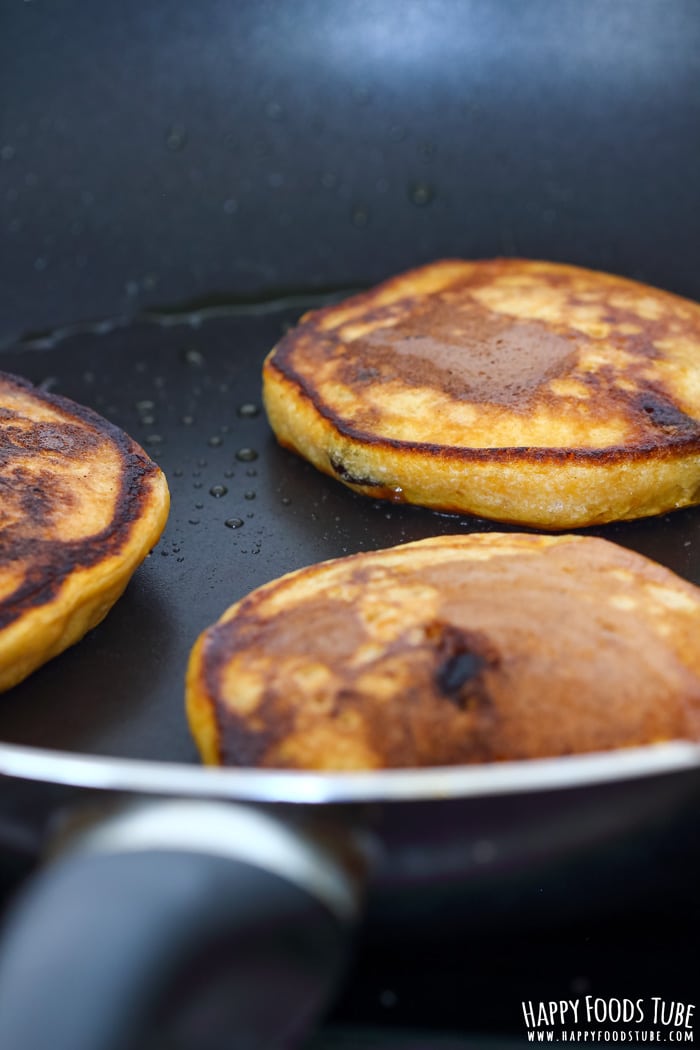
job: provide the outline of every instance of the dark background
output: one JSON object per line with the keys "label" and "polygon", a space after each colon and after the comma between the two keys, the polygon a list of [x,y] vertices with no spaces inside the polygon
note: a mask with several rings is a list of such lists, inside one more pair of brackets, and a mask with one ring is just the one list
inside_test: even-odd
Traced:
{"label": "dark background", "polygon": [[[159,353],[181,354],[189,339],[128,327],[93,343],[90,329],[57,347],[50,363],[25,346],[34,363],[24,368],[11,346],[18,338],[97,320],[265,299],[353,289],[435,257],[516,255],[574,262],[635,277],[700,299],[700,5],[694,0],[315,0],[126,0],[113,4],[71,0],[0,0],[0,344],[14,368],[38,379],[57,375],[58,389],[90,401],[86,368],[103,353],[97,373],[103,388],[118,387],[121,357],[163,340]],[[670,864],[668,883],[646,886],[646,903],[611,923],[540,929],[538,935],[490,938],[399,951],[364,939],[333,1020],[344,1031],[358,1020],[384,1030],[498,1031],[522,1034],[519,1000],[593,994],[693,999],[697,970],[697,849]],[[292,478],[319,487],[321,506],[339,522],[358,501],[273,448],[259,417],[259,506],[265,498],[280,515],[280,495]],[[214,472],[209,419],[186,455],[174,439],[161,455],[187,470],[173,488],[184,527],[174,513],[167,538],[186,553],[196,455],[206,455]],[[98,650],[139,601],[139,582],[91,644]],[[664,524],[664,539],[697,534],[696,516],[689,512]],[[262,355],[277,331],[274,316],[250,338],[250,354]],[[134,429],[138,373],[129,369],[123,423]],[[697,570],[696,548],[677,541],[673,556],[687,576]],[[360,509],[373,538],[388,528],[383,508]],[[653,525],[626,526],[633,546],[654,548]],[[301,528],[317,506],[311,499],[283,512]],[[227,336],[223,319],[209,341],[223,369]],[[418,510],[403,508],[400,527],[434,528]],[[47,692],[44,731],[55,739],[61,723]],[[663,858],[639,855],[639,877]],[[356,1029],[346,1039],[317,1046],[361,1046]],[[210,327],[195,344],[206,356]],[[78,667],[73,652],[62,657],[62,668]],[[71,370],[70,353],[78,354],[82,366]],[[338,545],[341,534],[314,540]],[[414,1046],[439,1046],[435,1035]],[[239,487],[251,484],[239,465]]]}
{"label": "dark background", "polygon": [[521,255],[573,261],[642,278],[686,295],[700,296],[700,9],[695,0],[317,0],[129,0],[107,5],[78,0],[2,0],[0,18],[0,340],[72,322],[200,301],[266,296],[282,290],[342,288],[370,283],[400,269],[441,256]]}

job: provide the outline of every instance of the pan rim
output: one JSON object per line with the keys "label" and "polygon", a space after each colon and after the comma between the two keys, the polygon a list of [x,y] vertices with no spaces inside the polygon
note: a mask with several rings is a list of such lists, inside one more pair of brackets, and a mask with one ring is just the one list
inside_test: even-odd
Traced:
{"label": "pan rim", "polygon": [[12,744],[0,744],[0,775],[47,785],[149,795],[227,799],[234,802],[303,804],[310,805],[404,802],[475,798],[586,787],[700,769],[700,744],[679,740],[609,751],[559,757],[460,766],[329,773],[296,770],[236,769],[76,753]]}

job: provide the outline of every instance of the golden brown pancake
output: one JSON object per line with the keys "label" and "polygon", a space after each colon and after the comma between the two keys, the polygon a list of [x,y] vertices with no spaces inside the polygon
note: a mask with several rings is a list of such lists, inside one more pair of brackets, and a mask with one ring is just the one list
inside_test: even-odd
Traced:
{"label": "golden brown pancake", "polygon": [[442,261],[405,273],[365,293],[307,315],[269,354],[263,370],[265,406],[278,440],[354,490],[367,495],[547,529],[561,529],[653,515],[700,501],[700,305],[621,277],[564,265],[511,259],[472,262]]}
{"label": "golden brown pancake", "polygon": [[169,510],[169,493],[163,473],[126,434],[91,410],[62,397],[48,394],[17,377],[0,372],[0,690],[7,690],[49,659],[80,639],[87,631],[101,621],[123,591],[131,575],[161,535]]}
{"label": "golden brown pancake", "polygon": [[700,740],[700,590],[651,560],[593,536],[479,533],[439,537],[327,562],[289,574],[249,594],[199,637],[191,655],[187,677],[187,707],[191,730],[206,763],[242,766],[343,770],[444,765],[526,759],[623,748],[680,738]]}

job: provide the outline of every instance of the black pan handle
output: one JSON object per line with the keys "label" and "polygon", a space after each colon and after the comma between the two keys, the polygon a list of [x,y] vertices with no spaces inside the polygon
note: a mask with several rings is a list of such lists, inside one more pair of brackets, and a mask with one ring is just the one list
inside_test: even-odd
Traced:
{"label": "black pan handle", "polygon": [[6,1050],[142,1050],[155,1046],[191,1050],[294,1048],[322,1012],[341,972],[358,903],[357,884],[338,855],[264,811],[237,805],[194,801],[144,802],[97,826],[32,881],[9,915],[0,953],[0,1048]]}

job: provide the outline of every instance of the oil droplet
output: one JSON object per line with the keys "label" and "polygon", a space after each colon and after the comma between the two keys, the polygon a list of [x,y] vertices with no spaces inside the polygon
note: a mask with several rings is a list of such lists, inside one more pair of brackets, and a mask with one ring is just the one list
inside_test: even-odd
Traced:
{"label": "oil droplet", "polygon": [[204,363],[204,356],[197,348],[187,348],[184,353],[184,359],[187,364],[193,367],[202,367]]}
{"label": "oil droplet", "polygon": [[142,415],[140,420],[143,425],[153,425],[156,421],[155,416],[151,415]]}
{"label": "oil droplet", "polygon": [[221,436],[217,435],[212,435],[208,440],[208,445],[211,447],[218,447],[223,444],[223,440]]}
{"label": "oil droplet", "polygon": [[187,139],[186,130],[183,125],[176,124],[169,128],[166,138],[166,144],[168,148],[173,151],[179,151],[183,149]]}
{"label": "oil droplet", "polygon": [[416,182],[409,186],[408,194],[411,202],[418,207],[422,207],[431,203],[435,196],[434,188],[430,184],[423,182]]}
{"label": "oil droplet", "polygon": [[238,415],[243,418],[253,418],[259,415],[260,411],[260,408],[256,403],[242,403],[238,408]]}
{"label": "oil droplet", "polygon": [[248,468],[246,471],[246,476],[251,477],[256,477],[257,475],[257,470],[254,468]]}
{"label": "oil droplet", "polygon": [[236,451],[236,457],[239,461],[248,462],[255,461],[258,457],[258,452],[251,448],[244,447]]}
{"label": "oil droplet", "polygon": [[136,403],[136,408],[139,413],[150,412],[155,408],[155,403],[151,400],[141,400]]}
{"label": "oil droplet", "polygon": [[184,415],[181,419],[182,424],[189,426],[195,422],[195,418],[191,415]]}
{"label": "oil droplet", "polygon": [[197,481],[193,483],[193,488],[197,489],[201,489],[203,487],[203,483],[201,481]]}
{"label": "oil droplet", "polygon": [[204,505],[202,502],[196,502],[194,506],[196,510],[200,510],[203,509]]}
{"label": "oil droplet", "polygon": [[211,487],[209,491],[212,496],[216,498],[221,498],[227,494],[228,490],[226,486],[218,484]]}
{"label": "oil droplet", "polygon": [[226,470],[228,471],[224,471],[224,477],[228,479],[235,477],[235,472],[232,470]]}
{"label": "oil droplet", "polygon": [[182,468],[177,468],[173,470],[173,476],[178,477],[182,477],[184,472],[183,472]]}
{"label": "oil droplet", "polygon": [[284,495],[281,499],[281,503],[286,506],[289,506],[292,502],[290,497]]}
{"label": "oil droplet", "polygon": [[358,228],[363,228],[367,226],[369,221],[369,212],[366,207],[359,205],[352,210],[351,219],[352,225]]}
{"label": "oil droplet", "polygon": [[187,519],[189,520],[189,524],[193,525],[197,525],[200,523],[200,519],[195,517],[194,517]]}
{"label": "oil droplet", "polygon": [[197,462],[197,466],[201,468],[205,468],[208,464],[206,459],[200,458]]}
{"label": "oil droplet", "polygon": [[282,120],[284,116],[284,108],[278,101],[271,101],[266,104],[265,111],[267,116],[270,120],[277,121]]}
{"label": "oil droplet", "polygon": [[157,434],[152,434],[147,436],[145,440],[149,444],[157,445],[162,443],[163,439],[161,435]]}
{"label": "oil droplet", "polygon": [[233,529],[238,529],[244,525],[243,519],[239,518],[230,518],[226,519],[224,523],[226,527]]}
{"label": "oil droplet", "polygon": [[256,498],[256,494],[255,491],[251,490],[247,490],[244,494],[244,498],[247,500],[252,500]]}

